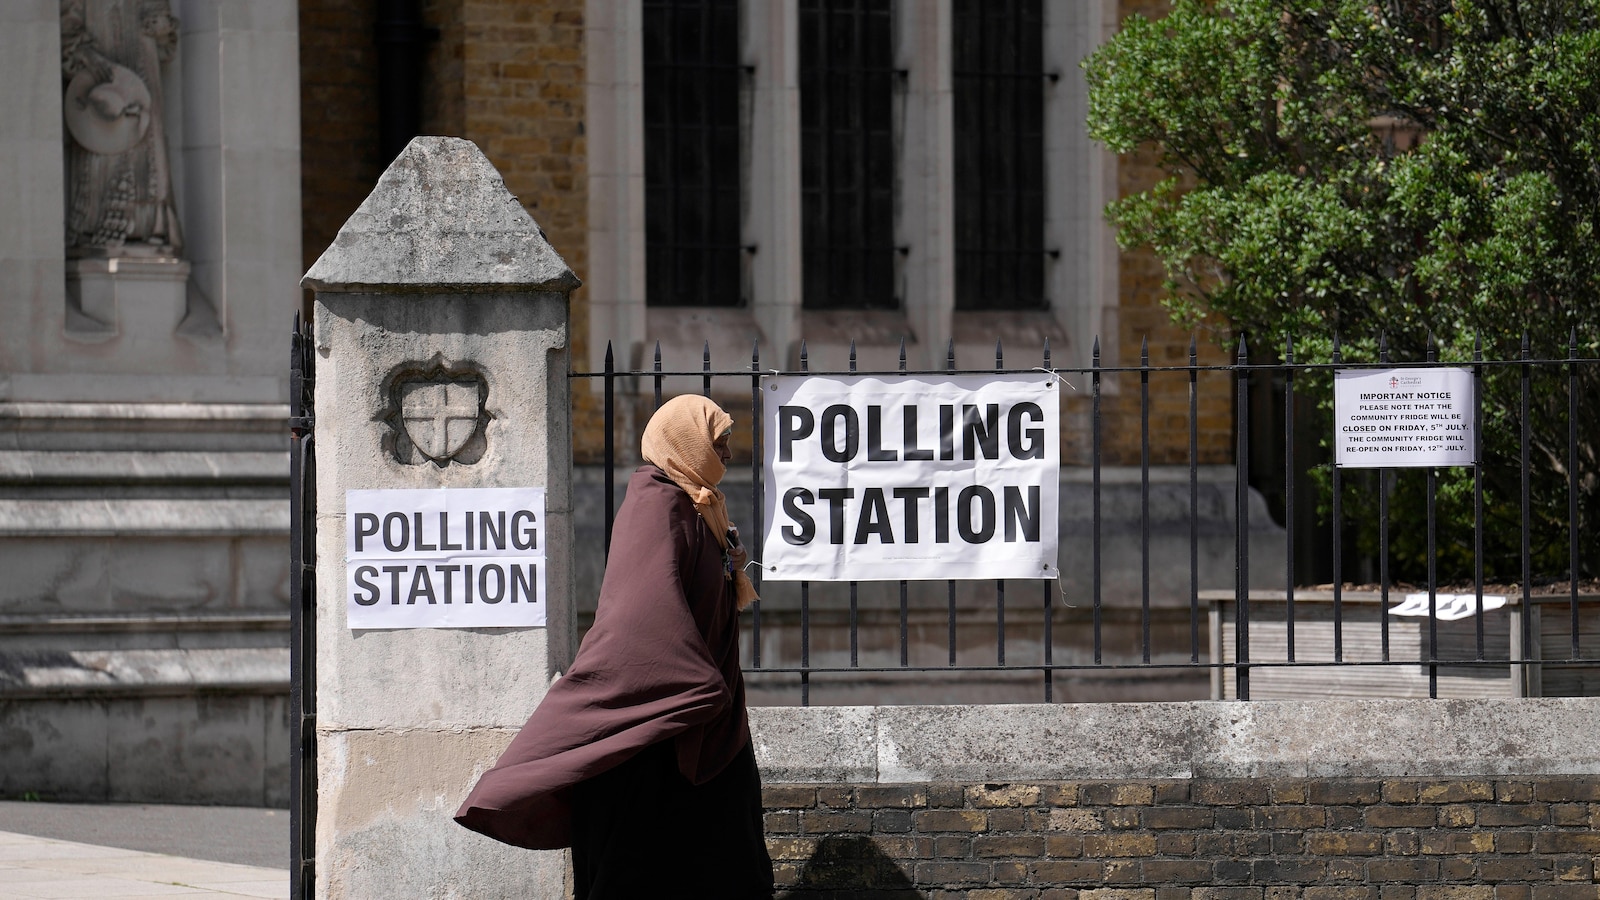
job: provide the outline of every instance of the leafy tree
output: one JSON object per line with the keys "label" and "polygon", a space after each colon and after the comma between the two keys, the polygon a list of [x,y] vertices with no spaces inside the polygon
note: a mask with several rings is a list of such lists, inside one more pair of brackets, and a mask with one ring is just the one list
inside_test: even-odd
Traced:
{"label": "leafy tree", "polygon": [[[1185,325],[1219,313],[1257,346],[1295,341],[1297,360],[1327,360],[1337,331],[1348,361],[1373,361],[1383,334],[1396,360],[1420,360],[1433,334],[1442,360],[1470,360],[1477,339],[1487,359],[1516,359],[1526,333],[1535,357],[1566,357],[1571,334],[1584,358],[1600,352],[1600,0],[1174,0],[1169,14],[1157,20],[1130,15],[1117,35],[1087,61],[1090,133],[1116,153],[1152,148],[1169,178],[1108,208],[1124,248],[1149,245],[1166,266],[1168,309]],[[1520,577],[1520,373],[1513,367],[1490,367],[1484,394],[1490,578]],[[1534,550],[1539,571],[1565,574],[1567,560],[1567,383],[1565,370],[1537,369],[1533,383]],[[1600,365],[1579,364],[1580,531],[1587,574],[1600,574]],[[1471,471],[1441,470],[1441,511],[1447,543],[1438,556],[1446,578],[1471,576]],[[1391,548],[1402,578],[1425,573],[1425,549],[1402,520]],[[1421,517],[1420,473],[1399,478],[1397,515]],[[1346,498],[1358,518],[1376,499],[1368,490]],[[1326,400],[1328,380],[1301,379]]]}

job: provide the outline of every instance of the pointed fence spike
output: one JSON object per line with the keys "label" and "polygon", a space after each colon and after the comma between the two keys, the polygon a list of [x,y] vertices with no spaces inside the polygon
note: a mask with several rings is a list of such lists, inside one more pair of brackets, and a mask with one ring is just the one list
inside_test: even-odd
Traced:
{"label": "pointed fence spike", "polygon": [[612,369],[614,361],[613,352],[613,344],[609,339],[606,346],[605,361],[605,366],[608,371]]}
{"label": "pointed fence spike", "polygon": [[907,369],[907,359],[905,334],[900,335],[899,358],[899,370],[904,373]]}
{"label": "pointed fence spike", "polygon": [[849,371],[854,373],[857,369],[857,353],[855,340],[852,338],[850,342],[849,353]]}
{"label": "pointed fence spike", "polygon": [[801,371],[808,371],[808,353],[807,342],[803,337],[800,349],[800,367]]}
{"label": "pointed fence spike", "polygon": [[1097,360],[1101,354],[1100,336],[1096,335],[1093,342],[1092,354]]}
{"label": "pointed fence spike", "polygon": [[662,366],[662,354],[660,341],[659,340],[655,343],[654,350],[654,366],[656,370],[660,370]]}
{"label": "pointed fence spike", "polygon": [[1294,348],[1292,335],[1286,335],[1286,347],[1285,360],[1286,364],[1293,365]]}
{"label": "pointed fence spike", "polygon": [[1046,335],[1044,338],[1043,349],[1043,358],[1044,368],[1048,369],[1052,368],[1051,364],[1052,356],[1050,336]]}
{"label": "pointed fence spike", "polygon": [[1474,341],[1474,360],[1482,360],[1482,345],[1481,330],[1475,332]]}
{"label": "pointed fence spike", "polygon": [[954,340],[952,336],[947,343],[947,356],[946,361],[948,370],[955,370],[955,359]]}
{"label": "pointed fence spike", "polygon": [[1247,337],[1246,334],[1241,332],[1239,336],[1238,358],[1242,363],[1248,359]]}

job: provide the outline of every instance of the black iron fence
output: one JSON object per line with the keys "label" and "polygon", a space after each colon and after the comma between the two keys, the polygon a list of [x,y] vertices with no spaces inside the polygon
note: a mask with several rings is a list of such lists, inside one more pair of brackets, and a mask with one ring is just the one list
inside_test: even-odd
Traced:
{"label": "black iron fence", "polygon": [[[757,345],[737,368],[714,368],[708,342],[698,368],[667,368],[658,343],[651,369],[618,372],[609,345],[602,373],[571,373],[576,380],[600,379],[604,406],[605,553],[617,504],[619,421],[641,423],[667,390],[692,385],[730,407],[749,391],[750,507],[736,521],[763,523],[762,378],[774,375],[963,375],[1052,371],[1067,379],[1086,414],[1068,422],[1087,429],[1087,458],[1063,480],[1088,507],[1084,539],[1062,547],[1062,570],[1076,573],[1071,589],[1052,581],[997,581],[988,590],[969,582],[871,584],[872,609],[862,604],[863,585],[761,585],[759,565],[751,570],[764,598],[747,612],[749,678],[794,686],[801,704],[812,703],[814,686],[842,675],[878,681],[995,677],[1036,677],[1036,699],[1058,700],[1057,680],[1179,674],[1208,684],[1211,697],[1250,699],[1255,677],[1258,696],[1382,695],[1408,679],[1426,696],[1600,694],[1600,593],[1582,555],[1600,537],[1589,514],[1600,487],[1594,465],[1600,432],[1580,419],[1580,397],[1600,376],[1600,359],[1580,357],[1575,333],[1561,358],[1534,358],[1525,339],[1517,358],[1440,361],[1433,350],[1405,366],[1470,368],[1477,389],[1473,420],[1477,444],[1468,489],[1453,475],[1452,509],[1472,508],[1470,530],[1460,520],[1447,539],[1439,532],[1440,471],[1348,470],[1329,465],[1326,448],[1307,453],[1306,433],[1331,435],[1329,392],[1334,370],[1392,368],[1387,349],[1368,362],[1343,358],[1336,338],[1324,362],[1297,362],[1291,342],[1268,362],[1252,362],[1243,339],[1229,364],[1201,364],[1192,340],[1183,365],[1152,366],[1146,349],[1137,365],[1102,365],[1098,339],[1089,367],[1056,367],[1047,340],[1038,359],[1007,369],[1004,349],[997,343],[992,368],[958,369],[952,342],[941,370],[907,370],[904,344],[894,371],[857,370],[854,344],[844,372],[813,371],[803,344],[797,371],[765,368]],[[1115,468],[1126,489],[1133,467],[1106,465],[1106,403],[1129,401],[1137,396],[1138,514],[1107,532],[1105,474]],[[1201,457],[1201,395],[1221,383],[1232,392],[1232,450],[1223,487]],[[1186,460],[1177,466],[1152,464],[1152,382],[1168,408],[1186,399]],[[1166,508],[1187,500],[1187,559],[1152,555],[1152,485]],[[1504,416],[1521,430],[1499,456],[1484,449],[1486,381],[1520,398]],[[1269,523],[1252,522],[1252,453],[1265,445],[1282,457]],[[1519,558],[1491,558],[1505,521],[1486,519],[1486,476],[1517,491],[1488,501],[1499,511],[1521,509]],[[1413,582],[1415,616],[1394,611],[1407,590],[1390,572],[1396,528],[1416,547],[1411,562],[1427,574]],[[1232,531],[1232,583],[1203,583],[1200,547],[1223,529]],[[1282,558],[1268,558],[1277,588],[1252,579],[1252,536],[1264,531],[1283,543]],[[1535,477],[1566,491],[1566,510],[1551,525],[1546,495],[1535,521]],[[1454,554],[1471,556],[1471,578],[1441,578],[1437,562],[1446,543]],[[1332,569],[1329,583],[1314,589],[1296,565],[1309,548]],[[1398,508],[1400,478],[1423,478],[1421,508]],[[1358,590],[1349,585],[1356,540],[1369,544],[1358,566],[1377,575]],[[1544,435],[1564,411],[1565,448],[1533,440],[1535,418]],[[1105,586],[1113,573],[1126,588],[1136,556],[1138,586],[1111,602]],[[1251,421],[1263,395],[1280,411],[1269,424]],[[1565,559],[1552,565],[1551,528],[1565,541]],[[1364,498],[1361,523],[1348,511],[1353,488]],[[993,643],[975,649],[970,636],[992,629]],[[1323,479],[1321,490],[1302,488],[1307,470]],[[1215,493],[1233,500],[1219,520]],[[1187,575],[1174,590],[1172,572],[1187,563]],[[1152,563],[1162,570],[1161,586],[1153,588]],[[1511,578],[1487,579],[1485,564]]]}

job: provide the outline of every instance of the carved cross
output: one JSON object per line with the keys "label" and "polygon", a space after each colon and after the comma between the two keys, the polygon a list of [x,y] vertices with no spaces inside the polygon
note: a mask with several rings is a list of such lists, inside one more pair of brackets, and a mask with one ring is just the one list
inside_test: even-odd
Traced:
{"label": "carved cross", "polygon": [[477,429],[479,417],[479,384],[475,379],[442,382],[426,381],[411,382],[401,386],[401,416],[407,435],[423,454],[436,461],[448,459],[461,450]]}

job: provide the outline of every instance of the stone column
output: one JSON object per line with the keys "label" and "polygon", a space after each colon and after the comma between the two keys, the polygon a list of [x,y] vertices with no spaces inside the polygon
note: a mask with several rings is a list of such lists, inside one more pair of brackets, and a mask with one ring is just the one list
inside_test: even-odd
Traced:
{"label": "stone column", "polygon": [[[496,758],[572,653],[570,462],[568,407],[568,298],[579,282],[479,149],[466,140],[422,136],[406,147],[303,280],[315,292],[318,574],[316,671],[317,757],[317,897],[339,898],[422,896],[562,896],[565,866],[562,853],[533,853],[497,843],[453,824],[452,815],[476,779]],[[547,628],[351,630],[346,623],[344,502],[351,489],[541,487],[546,487]],[[478,432],[466,441],[407,438],[393,405],[409,381],[481,379]]]}

